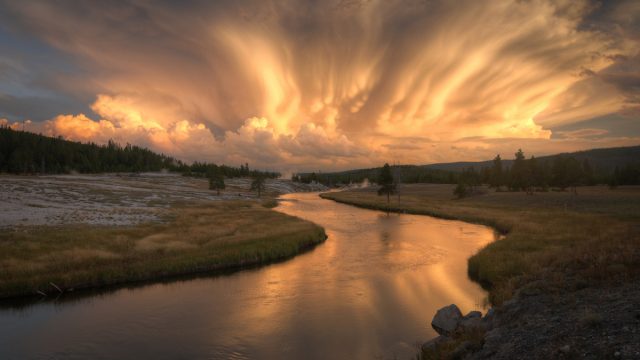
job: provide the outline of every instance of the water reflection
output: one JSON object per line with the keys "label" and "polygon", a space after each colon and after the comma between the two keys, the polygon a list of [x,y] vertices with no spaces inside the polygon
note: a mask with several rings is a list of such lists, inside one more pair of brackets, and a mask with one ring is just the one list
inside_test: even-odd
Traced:
{"label": "water reflection", "polygon": [[312,251],[285,262],[229,275],[174,282],[120,290],[79,301],[39,304],[19,310],[0,310],[0,359],[47,358],[316,358],[410,358],[415,352],[414,343],[433,335],[428,323],[437,307],[456,302],[464,311],[481,306],[485,293],[466,277],[466,259],[480,247],[495,239],[491,229],[475,225],[411,215],[398,215],[360,209],[320,199],[314,194],[294,194],[284,198],[297,201],[283,201],[277,210],[313,221],[325,227],[329,240]]}

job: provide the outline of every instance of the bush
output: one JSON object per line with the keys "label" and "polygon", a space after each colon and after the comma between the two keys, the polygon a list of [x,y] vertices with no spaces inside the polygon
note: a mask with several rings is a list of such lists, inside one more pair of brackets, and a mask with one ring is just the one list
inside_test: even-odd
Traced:
{"label": "bush", "polygon": [[469,193],[467,186],[460,182],[456,187],[453,192],[456,197],[460,199],[466,197]]}

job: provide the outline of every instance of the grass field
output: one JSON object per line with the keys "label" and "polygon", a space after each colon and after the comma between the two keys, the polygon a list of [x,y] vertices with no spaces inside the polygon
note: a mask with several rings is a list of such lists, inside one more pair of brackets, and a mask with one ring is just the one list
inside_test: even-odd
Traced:
{"label": "grass field", "polygon": [[327,193],[320,196],[341,202],[369,208],[428,215],[489,225],[507,235],[504,239],[494,242],[469,259],[469,276],[490,290],[489,301],[496,306],[511,298],[518,289],[525,291],[557,291],[564,292],[580,288],[627,281],[640,275],[640,187],[623,187],[613,190],[603,187],[586,187],[578,189],[578,196],[567,192],[548,192],[529,195],[524,193],[500,192],[485,188],[481,189],[479,194],[463,199],[454,199],[452,185],[415,184],[402,186],[400,198],[393,196],[389,205],[385,196],[378,196],[375,188],[369,188]]}
{"label": "grass field", "polygon": [[201,272],[264,263],[293,256],[303,250],[323,241],[326,237],[323,229],[309,222],[268,209],[273,206],[272,200],[265,203],[247,200],[209,201],[187,206],[174,205],[168,211],[163,222],[151,222],[127,226],[92,225],[88,224],[62,225],[17,226],[0,230],[0,298],[25,295],[58,293],[58,287],[63,291],[160,278],[168,276]]}

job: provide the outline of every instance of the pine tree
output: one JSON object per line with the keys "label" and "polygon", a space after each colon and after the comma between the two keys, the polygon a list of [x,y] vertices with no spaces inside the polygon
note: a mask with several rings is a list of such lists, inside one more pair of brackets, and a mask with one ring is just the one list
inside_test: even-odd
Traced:
{"label": "pine tree", "polygon": [[583,175],[583,183],[586,185],[595,185],[595,180],[593,170],[588,159],[586,157],[583,161],[582,167]]}
{"label": "pine tree", "polygon": [[216,190],[218,196],[220,195],[220,191],[225,189],[226,185],[225,186],[224,178],[222,175],[218,173],[214,173],[213,175],[209,177],[209,189],[214,190]]}
{"label": "pine tree", "polygon": [[251,185],[251,191],[256,191],[258,195],[258,197],[261,197],[261,193],[265,191],[265,180],[262,174],[257,174],[254,178],[254,179]]}
{"label": "pine tree", "polygon": [[503,184],[503,174],[501,156],[497,154],[493,161],[493,165],[491,169],[491,173],[490,184],[491,186],[496,188],[497,192]]}
{"label": "pine tree", "polygon": [[378,191],[378,195],[387,194],[387,199],[388,205],[390,202],[390,195],[395,194],[395,187],[394,180],[392,174],[391,169],[388,163],[385,163],[380,172],[378,183],[381,186]]}
{"label": "pine tree", "polygon": [[524,153],[520,148],[515,155],[515,159],[513,164],[511,168],[510,184],[510,188],[515,191],[519,191],[525,188],[526,184],[527,170],[527,166]]}

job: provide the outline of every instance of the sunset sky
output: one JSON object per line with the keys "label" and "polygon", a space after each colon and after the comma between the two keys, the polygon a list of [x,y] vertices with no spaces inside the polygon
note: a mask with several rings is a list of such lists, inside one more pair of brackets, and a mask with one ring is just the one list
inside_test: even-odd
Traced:
{"label": "sunset sky", "polygon": [[640,1],[508,1],[350,0],[90,1],[0,1],[0,122],[14,127],[82,141],[133,143],[186,160],[211,161],[233,165],[248,162],[256,167],[285,171],[328,170],[373,166],[386,162],[421,164],[450,161],[491,159],[498,153],[508,159],[519,148],[536,155],[593,148],[640,144]]}

